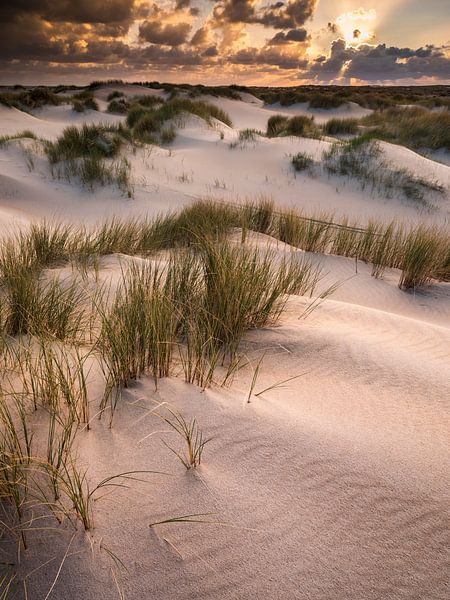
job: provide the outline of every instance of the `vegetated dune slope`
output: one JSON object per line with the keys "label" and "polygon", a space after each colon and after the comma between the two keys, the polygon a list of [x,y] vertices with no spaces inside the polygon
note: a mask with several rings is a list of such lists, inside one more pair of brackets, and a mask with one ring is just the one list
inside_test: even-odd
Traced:
{"label": "vegetated dune slope", "polygon": [[[150,380],[141,380],[123,395],[110,431],[106,420],[94,423],[92,430],[79,438],[79,462],[88,468],[91,482],[128,469],[153,469],[170,475],[148,475],[149,483],[130,482],[130,489],[118,489],[95,503],[94,551],[86,547],[82,534],[72,540],[72,531],[56,535],[49,555],[59,557],[33,575],[30,582],[38,598],[53,578],[68,544],[73,543],[53,592],[58,599],[113,597],[115,587],[110,575],[111,562],[100,544],[123,560],[127,568],[122,582],[128,598],[195,599],[287,598],[310,599],[447,598],[448,582],[446,567],[450,534],[448,527],[449,409],[450,285],[415,298],[398,290],[393,276],[381,281],[372,280],[369,267],[359,265],[358,274],[305,320],[300,318],[309,300],[292,299],[278,327],[249,333],[242,348],[251,365],[242,370],[230,389],[215,388],[203,392],[174,378],[164,380],[156,393]],[[186,418],[197,418],[205,434],[214,438],[205,448],[204,460],[198,472],[188,472],[161,440],[181,452],[183,443],[154,414],[167,406],[182,412]],[[333,258],[325,260],[324,267],[340,279],[354,274],[354,261]],[[163,519],[199,513],[210,523],[149,525]],[[38,566],[49,549],[44,542],[30,543],[28,569]],[[264,352],[265,356],[250,403],[246,399],[255,367]],[[110,257],[101,271],[105,277],[117,270],[116,260]],[[261,395],[254,395],[275,383],[297,375],[302,376]],[[268,239],[257,235],[257,243],[265,249]]]}
{"label": "vegetated dune slope", "polygon": [[302,115],[314,118],[317,123],[322,124],[333,118],[359,118],[372,113],[374,111],[362,107],[352,102],[346,103],[339,107],[334,109],[310,109],[308,103],[297,103],[290,106],[283,106],[278,103],[265,106],[262,101],[250,94],[242,94],[243,98],[243,103],[226,98],[216,98],[209,96],[205,96],[206,100],[214,103],[227,112],[230,116],[235,126],[240,129],[249,128],[253,128],[265,131],[268,118],[274,114],[281,114],[291,117],[297,115]]}
{"label": "vegetated dune slope", "polygon": [[[279,111],[254,105],[248,100],[238,101],[219,98],[212,100],[229,111],[234,121],[235,130],[217,122],[214,129],[196,117],[187,118],[183,127],[178,129],[176,142],[167,147],[148,146],[127,156],[131,164],[134,195],[131,203],[115,188],[97,188],[94,193],[81,189],[75,182],[51,178],[45,156],[37,156],[32,142],[11,142],[0,149],[0,176],[9,177],[6,189],[0,184],[0,203],[16,210],[27,210],[33,215],[59,214],[65,218],[96,219],[112,211],[124,214],[154,214],[195,197],[208,195],[220,199],[240,201],[260,195],[270,196],[280,205],[297,207],[311,213],[326,211],[337,216],[348,215],[364,222],[369,218],[443,221],[450,215],[449,196],[433,199],[434,213],[420,212],[420,206],[397,197],[388,198],[373,192],[348,178],[337,178],[324,173],[312,177],[306,173],[295,173],[289,159],[300,151],[320,162],[322,153],[330,147],[331,142],[292,137],[268,138],[257,136],[255,140],[230,146],[237,142],[238,129],[255,127],[265,129],[269,117]],[[91,110],[76,114],[68,105],[39,109],[32,115],[0,106],[0,135],[10,135],[28,128],[40,137],[55,139],[67,125],[79,125],[83,122],[94,123],[122,122],[125,117]],[[389,144],[382,144],[387,162],[397,169],[406,168],[416,175],[450,186],[450,167],[427,159],[407,149]],[[34,193],[23,195],[22,188],[24,181],[35,189]],[[130,91],[123,85],[120,89],[129,95],[145,91],[138,86]],[[145,90],[153,95],[161,93],[157,90]],[[325,111],[331,119],[336,111]],[[97,95],[105,96],[104,90],[98,90]],[[258,124],[251,120],[256,116],[260,120]],[[116,88],[107,88],[108,93]]]}
{"label": "vegetated dune slope", "polygon": [[[117,488],[95,503],[95,528],[92,536],[80,532],[73,538],[73,529],[31,536],[23,572],[34,572],[27,582],[29,598],[44,598],[65,559],[51,595],[58,600],[112,598],[118,593],[115,581],[129,599],[194,600],[291,599],[312,600],[443,600],[448,598],[450,409],[450,283],[441,283],[413,294],[398,290],[398,273],[389,269],[381,280],[370,277],[370,267],[346,258],[309,255],[326,273],[321,289],[339,280],[343,285],[306,319],[301,318],[311,299],[292,297],[278,327],[247,333],[242,350],[250,363],[240,371],[230,389],[215,387],[204,392],[174,377],[161,382],[158,390],[145,378],[124,393],[110,430],[107,419],[93,422],[92,430],[78,435],[78,458],[94,484],[105,477],[135,468],[166,473],[145,476],[149,483],[129,482],[129,488]],[[416,207],[376,197],[349,185],[336,192],[336,183],[292,175],[286,153],[302,150],[317,154],[326,142],[289,138],[259,141],[242,149],[227,146],[237,135],[224,127],[224,138],[193,120],[182,129],[172,149],[149,149],[130,158],[136,171],[135,199],[123,199],[114,188],[82,192],[75,182],[53,181],[46,170],[45,158],[35,157],[35,168],[28,172],[22,150],[14,143],[0,149],[0,215],[3,231],[15,220],[58,216],[90,222],[108,214],[155,214],[207,193],[232,200],[269,192],[277,202],[304,207],[306,212],[322,209],[359,217],[443,220],[449,201],[434,215],[419,215]],[[182,452],[181,440],[153,414],[163,403],[198,421],[210,441],[198,472],[187,472],[163,441]],[[394,147],[401,163],[413,159],[416,171],[422,169],[445,182],[448,168]],[[294,250],[265,236],[251,235],[250,242],[284,255]],[[106,281],[120,273],[120,256],[101,260],[100,277]],[[155,521],[199,513],[207,523],[172,523],[148,527]],[[250,403],[247,398],[256,364],[265,354]],[[298,375],[289,382],[256,396],[263,389]],[[124,563],[126,571],[110,558],[112,553]],[[53,560],[42,567],[44,556]]]}

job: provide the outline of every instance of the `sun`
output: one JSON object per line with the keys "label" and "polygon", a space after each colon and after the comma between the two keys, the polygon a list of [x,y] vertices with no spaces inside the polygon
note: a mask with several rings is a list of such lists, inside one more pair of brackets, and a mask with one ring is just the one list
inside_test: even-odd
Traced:
{"label": "sun", "polygon": [[375,9],[367,10],[360,8],[351,12],[345,13],[339,16],[336,20],[336,24],[347,45],[352,45],[357,46],[361,44],[369,42],[373,39],[375,34],[374,29],[374,25],[377,17]]}

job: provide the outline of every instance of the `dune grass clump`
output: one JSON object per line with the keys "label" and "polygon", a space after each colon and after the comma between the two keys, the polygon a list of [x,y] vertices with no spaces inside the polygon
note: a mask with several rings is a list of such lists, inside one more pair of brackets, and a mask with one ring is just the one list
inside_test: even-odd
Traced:
{"label": "dune grass clump", "polygon": [[76,112],[84,112],[87,110],[94,110],[99,111],[99,106],[92,93],[88,91],[84,91],[74,96],[72,100],[72,109]]}
{"label": "dune grass clump", "polygon": [[241,212],[242,227],[246,230],[255,231],[259,233],[268,234],[272,232],[275,210],[275,205],[272,199],[263,197],[258,200],[260,201],[246,203]]}
{"label": "dune grass clump", "polygon": [[74,112],[81,113],[85,111],[85,107],[83,103],[79,100],[74,100],[72,103],[72,109]]}
{"label": "dune grass clump", "polygon": [[420,226],[405,237],[403,254],[401,263],[402,273],[400,278],[399,287],[403,289],[414,289],[429,283],[432,278],[439,279],[444,272],[444,268],[449,254],[449,239],[445,244],[445,239],[438,235],[436,229]]}
{"label": "dune grass clump", "polygon": [[232,206],[218,204],[211,200],[200,200],[186,207],[170,222],[163,223],[163,243],[170,247],[185,246],[183,247],[196,246],[201,246],[205,240],[223,241],[228,233],[235,227],[239,227],[241,222],[239,209]]}
{"label": "dune grass clump", "polygon": [[333,236],[332,219],[330,215],[324,213],[313,219],[306,219],[301,217],[291,210],[283,213],[279,216],[277,223],[277,236],[282,241],[291,245],[304,249],[304,251],[325,253],[327,252]]}
{"label": "dune grass clump", "polygon": [[176,313],[169,294],[165,291],[164,270],[150,263],[140,267],[132,266],[124,273],[122,282],[111,308],[101,308],[102,324],[99,345],[107,370],[107,376],[111,387],[118,389],[128,386],[130,381],[137,379],[144,374],[152,374],[156,383],[159,378],[168,376],[175,340],[177,321]]}
{"label": "dune grass clump", "polygon": [[258,135],[262,135],[260,134],[262,133],[255,129],[249,128],[245,128],[247,129],[240,130],[239,133],[239,141],[242,142],[248,142],[248,141],[252,142],[256,141]]}
{"label": "dune grass clump", "polygon": [[45,105],[55,106],[63,103],[67,101],[62,97],[57,95],[47,88],[43,87],[34,88],[0,94],[0,103],[8,107],[13,107],[27,112],[33,110],[44,107]]}
{"label": "dune grass clump", "polygon": [[3,246],[0,256],[0,280],[2,296],[3,319],[6,332],[10,335],[16,335],[27,331],[27,327],[30,311],[34,309],[36,282],[39,271],[36,272],[36,258],[27,248],[21,248],[12,240],[8,240]]}
{"label": "dune grass clump", "polygon": [[281,115],[274,115],[268,119],[267,126],[267,137],[276,137],[280,135],[285,130],[286,124],[288,120],[288,117]]}
{"label": "dune grass clump", "polygon": [[202,101],[194,101],[184,98],[176,98],[167,101],[161,104],[161,99],[149,96],[147,97],[139,98],[138,102],[132,107],[132,116],[129,115],[127,121],[129,126],[133,127],[140,115],[145,114],[146,109],[158,120],[162,122],[174,119],[184,113],[192,114],[204,119],[207,123],[211,124],[213,118],[218,120],[230,126],[232,125],[231,119],[223,110],[213,104]]}
{"label": "dune grass clump", "polygon": [[140,95],[138,96],[134,96],[130,101],[131,104],[138,105],[142,107],[155,108],[159,106],[165,102],[164,98],[159,96],[147,95]]}
{"label": "dune grass clump", "polygon": [[[205,388],[212,384],[217,366],[224,365],[226,371],[224,381],[228,380],[239,362],[238,347],[246,330],[276,323],[286,303],[288,294],[303,294],[313,291],[319,276],[319,269],[313,269],[309,263],[293,259],[277,262],[274,255],[268,251],[262,253],[255,249],[205,242],[196,262],[190,264],[195,276],[189,279],[195,285],[192,293],[186,297],[190,299],[179,307],[183,316],[179,329],[181,336],[180,356],[186,381]],[[199,265],[201,269],[201,278],[197,277]]]}
{"label": "dune grass clump", "polygon": [[436,150],[442,148],[450,149],[450,112],[446,110],[433,112],[421,107],[396,107],[383,111],[374,113],[362,119],[361,123],[371,128],[371,135],[377,138],[414,149],[427,149]]}
{"label": "dune grass clump", "polygon": [[227,114],[219,108],[210,103],[202,101],[194,101],[187,98],[175,97],[167,101],[155,96],[138,96],[134,100],[127,114],[126,122],[132,133],[134,139],[143,143],[156,143],[168,144],[175,140],[175,125],[180,125],[183,115],[192,114],[201,118],[212,126],[213,118],[231,126],[231,120]]}
{"label": "dune grass clump", "polygon": [[65,128],[61,136],[54,142],[47,142],[45,150],[51,164],[63,161],[71,160],[86,156],[96,158],[112,157],[116,155],[124,141],[123,133],[123,129],[116,126],[89,124],[84,124],[80,127],[70,126]]}
{"label": "dune grass clump", "polygon": [[226,362],[228,370],[234,368],[239,345],[245,330],[275,323],[283,310],[288,294],[303,294],[312,291],[317,283],[320,271],[301,259],[286,259],[278,262],[273,254],[203,238],[190,248],[179,250],[164,264],[150,262],[138,267],[133,265],[125,272],[116,297],[111,306],[101,306],[102,327],[98,344],[104,366],[107,391],[103,405],[110,399],[113,413],[118,392],[146,373],[156,381],[170,374],[176,348],[178,353],[186,381],[206,387],[211,384],[217,366]]}
{"label": "dune grass clump", "polygon": [[320,131],[318,127],[314,124],[313,118],[308,117],[300,115],[291,118],[286,122],[286,126],[284,132],[285,135],[289,135],[301,137],[309,137],[316,138],[320,137]]}
{"label": "dune grass clump", "polygon": [[290,118],[280,115],[275,115],[270,117],[267,124],[267,137],[276,137],[282,135],[303,137],[320,138],[320,129],[315,124],[313,118],[301,115]]}
{"label": "dune grass clump", "polygon": [[255,129],[248,128],[239,131],[238,137],[234,141],[229,144],[229,148],[232,149],[239,147],[242,148],[248,143],[256,143],[258,136],[264,135],[263,133]]}
{"label": "dune grass clump", "polygon": [[324,133],[331,135],[343,134],[350,135],[354,135],[358,133],[358,126],[359,122],[357,119],[349,118],[345,118],[339,119],[335,118],[331,119],[324,124],[323,129]]}
{"label": "dune grass clump", "polygon": [[67,262],[73,252],[75,241],[81,236],[81,232],[69,226],[56,223],[52,224],[43,222],[31,225],[28,231],[22,232],[4,242],[0,255],[0,297],[2,308],[3,331],[10,336],[29,334],[58,339],[82,339],[87,325],[90,309],[89,300],[78,281],[48,276],[43,272],[45,268]]}
{"label": "dune grass clump", "polygon": [[6,135],[0,136],[0,147],[6,144],[11,141],[22,139],[31,139],[36,140],[37,138],[36,134],[30,130],[23,130],[11,135]]}
{"label": "dune grass clump", "polygon": [[300,152],[292,157],[291,162],[296,172],[311,171],[314,166],[314,159],[309,155],[303,152]]}
{"label": "dune grass clump", "polygon": [[162,121],[150,111],[144,110],[136,121],[133,126],[133,136],[140,141],[150,143],[154,143],[157,141],[157,137],[161,129],[163,121]]}
{"label": "dune grass clump", "polygon": [[126,158],[113,162],[104,161],[116,157],[124,143],[130,140],[129,132],[122,126],[84,124],[80,127],[72,126],[65,128],[61,136],[54,142],[46,142],[44,148],[54,175],[65,178],[69,180],[73,177],[78,177],[84,185],[92,189],[97,184],[103,185],[115,183],[125,193],[131,194],[130,189],[130,164]]}
{"label": "dune grass clump", "polygon": [[126,95],[122,92],[117,90],[113,90],[107,97],[107,101],[110,102],[115,99],[120,98],[122,98]]}
{"label": "dune grass clump", "polygon": [[166,120],[173,118],[183,113],[189,113],[197,116],[205,120],[208,124],[212,124],[212,119],[216,119],[232,128],[232,121],[227,113],[215,105],[211,103],[203,101],[194,101],[184,98],[176,98],[172,100],[164,103],[159,110],[162,117]]}
{"label": "dune grass clump", "polygon": [[129,102],[124,98],[118,97],[120,98],[115,98],[110,101],[107,108],[107,112],[114,114],[127,114],[130,108]]}
{"label": "dune grass clump", "polygon": [[378,142],[368,137],[361,136],[346,143],[337,142],[327,151],[323,155],[323,166],[329,173],[341,176],[345,176],[357,180],[363,189],[369,188],[371,192],[385,195],[391,197],[396,194],[424,208],[431,208],[430,199],[445,193],[445,189],[435,181],[416,176],[405,168],[392,168],[384,158],[382,149]]}
{"label": "dune grass clump", "polygon": [[312,96],[309,100],[309,107],[312,108],[328,110],[339,107],[346,102],[338,95],[327,94],[323,94],[317,93]]}
{"label": "dune grass clump", "polygon": [[87,315],[85,299],[85,294],[76,281],[66,284],[55,279],[45,282],[40,281],[35,275],[20,270],[14,278],[2,278],[1,288],[3,307],[4,331],[11,336],[27,334],[44,336],[56,339],[79,339],[83,338]]}
{"label": "dune grass clump", "polygon": [[200,466],[203,453],[206,444],[210,442],[212,438],[204,438],[203,433],[194,417],[189,423],[181,414],[169,409],[170,416],[162,416],[163,420],[185,441],[186,449],[186,454],[184,455],[174,449],[165,442],[164,443],[177,457],[187,470]]}
{"label": "dune grass clump", "polygon": [[295,258],[282,260],[277,264],[274,254],[269,251],[261,253],[255,249],[229,246],[225,244],[206,244],[202,254],[206,289],[205,304],[208,313],[213,316],[216,329],[216,337],[231,348],[239,341],[244,329],[261,327],[277,321],[284,307],[288,294],[304,294],[313,290],[317,282],[317,270],[313,269],[310,264]]}
{"label": "dune grass clump", "polygon": [[338,95],[326,94],[314,94],[309,100],[309,108],[321,108],[326,110],[330,110],[333,108],[338,108],[345,102]]}
{"label": "dune grass clump", "polygon": [[132,105],[127,114],[126,123],[129,128],[133,128],[138,121],[145,115],[150,114],[151,116],[152,111],[142,106],[138,105]]}

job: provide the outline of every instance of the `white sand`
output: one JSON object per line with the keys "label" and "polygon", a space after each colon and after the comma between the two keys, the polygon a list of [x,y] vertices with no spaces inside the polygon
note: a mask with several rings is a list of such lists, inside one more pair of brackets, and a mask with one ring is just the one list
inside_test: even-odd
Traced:
{"label": "white sand", "polygon": [[310,109],[308,103],[298,103],[288,106],[283,106],[278,103],[268,105],[264,105],[262,101],[249,94],[242,94],[243,98],[243,103],[233,100],[225,98],[216,98],[209,96],[205,96],[205,100],[214,103],[227,112],[231,117],[235,126],[239,129],[252,128],[264,131],[266,130],[267,122],[271,116],[280,114],[290,117],[300,115],[311,117],[318,123],[322,124],[334,118],[360,118],[372,113],[372,110],[361,107],[353,102],[347,103],[335,109]]}
{"label": "white sand", "polygon": [[[310,255],[328,274],[322,286],[338,280],[345,283],[307,319],[299,319],[309,300],[293,297],[278,327],[247,333],[242,349],[254,365],[266,353],[255,391],[299,374],[303,376],[246,403],[253,371],[250,366],[242,370],[230,389],[215,388],[203,392],[175,377],[162,381],[157,393],[149,380],[143,379],[123,395],[111,431],[105,419],[78,436],[79,463],[87,468],[92,485],[111,474],[132,469],[151,469],[171,474],[148,476],[149,483],[130,483],[130,489],[118,488],[94,504],[95,529],[90,535],[79,532],[72,541],[73,529],[30,535],[30,548],[22,557],[23,571],[28,573],[52,558],[28,579],[28,598],[44,599],[70,542],[71,547],[51,596],[59,600],[113,598],[117,595],[106,547],[126,564],[122,583],[126,599],[191,600],[299,599],[304,600],[447,600],[449,592],[448,553],[449,548],[450,284],[438,284],[412,295],[397,288],[398,273],[389,270],[380,281],[370,277],[370,267],[345,258]],[[71,220],[93,221],[110,214],[153,214],[176,207],[206,193],[234,200],[266,193],[279,203],[298,206],[309,212],[324,209],[357,217],[444,220],[449,211],[448,199],[431,215],[420,215],[417,208],[394,199],[376,198],[350,185],[336,191],[336,182],[293,175],[286,155],[302,150],[319,156],[327,142],[290,138],[262,139],[244,148],[229,149],[237,131],[223,127],[224,137],[191,118],[170,150],[157,148],[131,156],[135,181],[135,199],[128,200],[112,187],[91,194],[74,183],[52,180],[44,157],[37,156],[30,143],[14,142],[0,149],[0,228],[9,228],[13,222],[57,215]],[[181,450],[181,443],[151,412],[160,401],[199,421],[206,435],[214,438],[205,448],[204,462],[198,472],[187,472],[160,439]],[[59,107],[32,116],[0,110],[0,134],[14,129],[32,128],[49,138],[56,134],[61,123],[73,123],[71,112]],[[448,184],[450,169],[398,147],[385,145],[391,159]],[[265,109],[247,101],[235,103],[232,116],[237,128],[258,127]],[[194,513],[210,513],[211,524],[170,524],[149,528],[154,521]],[[118,276],[120,258],[108,257],[101,262],[101,277]],[[254,235],[251,240],[264,248],[269,242],[281,255],[292,250],[264,236]],[[27,152],[33,155],[34,169],[28,170],[26,163]],[[101,393],[100,380],[90,382]]]}
{"label": "white sand", "polygon": [[[113,188],[97,190],[92,203],[92,194],[62,180],[55,181],[50,175],[45,158],[36,155],[32,144],[14,142],[0,149],[0,201],[2,206],[16,210],[25,210],[36,216],[61,215],[68,218],[96,219],[108,212],[154,214],[164,208],[196,197],[208,195],[220,199],[239,201],[261,195],[272,197],[279,205],[292,206],[313,213],[324,211],[335,213],[337,217],[345,215],[364,221],[373,216],[388,220],[399,218],[406,220],[447,220],[450,214],[450,196],[434,199],[435,212],[423,215],[414,203],[380,196],[361,189],[357,183],[323,173],[316,177],[294,172],[289,157],[303,151],[319,161],[323,151],[330,147],[330,142],[291,137],[267,139],[259,136],[256,141],[231,149],[229,145],[237,139],[238,130],[246,127],[264,129],[272,111],[259,105],[246,96],[245,101],[212,99],[231,114],[235,130],[219,123],[214,130],[198,118],[189,118],[170,148],[148,147],[128,156],[133,170],[134,197],[131,202]],[[75,112],[67,105],[39,109],[32,115],[0,106],[0,135],[13,134],[26,128],[47,139],[55,139],[68,124],[121,122],[124,117],[97,111]],[[388,161],[398,168],[406,167],[416,175],[435,180],[450,188],[450,167],[419,155],[407,149],[389,144],[382,144]],[[133,95],[139,91],[158,94],[160,90],[151,90],[135,86],[121,86],[127,95]],[[105,97],[114,88],[98,89],[97,94]],[[29,171],[26,162],[30,152],[35,168]],[[22,188],[24,183],[36,191],[30,194]],[[328,111],[330,118],[335,111]]]}

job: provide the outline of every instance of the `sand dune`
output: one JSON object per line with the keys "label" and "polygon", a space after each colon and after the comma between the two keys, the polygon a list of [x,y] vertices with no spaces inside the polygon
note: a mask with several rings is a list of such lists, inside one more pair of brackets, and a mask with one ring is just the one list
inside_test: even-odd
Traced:
{"label": "sand dune", "polygon": [[[419,212],[417,206],[399,199],[370,192],[349,179],[332,177],[325,173],[315,177],[294,172],[290,164],[290,157],[299,152],[304,152],[320,162],[322,153],[330,147],[330,142],[294,137],[269,138],[260,137],[231,149],[229,145],[236,141],[238,128],[251,127],[264,129],[273,109],[255,105],[251,102],[209,98],[231,114],[235,130],[217,122],[216,128],[209,127],[200,119],[193,117],[188,118],[170,149],[154,147],[143,149],[128,157],[132,166],[134,195],[133,203],[127,202],[117,189],[108,189],[107,196],[112,199],[111,210],[156,213],[165,205],[165,198],[184,196],[188,198],[209,195],[219,199],[240,200],[260,194],[272,197],[279,205],[299,207],[310,213],[324,211],[340,215],[348,215],[364,221],[374,215],[387,220],[398,218],[414,221],[424,219],[441,221],[450,215],[450,195],[433,201],[435,209],[430,215]],[[44,186],[48,190],[50,206],[38,205],[46,214],[58,212],[58,203],[70,214],[77,211],[77,195],[92,196],[63,180],[53,181],[44,160],[27,144],[28,154],[20,156],[20,144],[14,143],[0,149],[0,174],[17,180],[17,208],[21,208],[20,189],[24,178],[39,190]],[[116,123],[124,120],[122,116],[89,110],[84,113],[75,113],[68,105],[39,109],[33,115],[0,106],[0,135],[9,135],[27,129],[44,138],[55,139],[67,125],[79,125],[83,123]],[[416,175],[436,181],[450,189],[450,167],[428,159],[406,148],[383,143],[382,147],[387,162],[397,168],[406,168]],[[98,202],[90,202],[83,209],[83,215],[98,218]],[[124,85],[125,92],[133,95],[136,91],[159,92],[135,86],[131,91]],[[37,170],[27,168],[26,159],[30,151]],[[105,195],[105,190],[98,190],[95,195],[101,198]],[[111,90],[107,88],[96,93],[103,95]],[[58,193],[58,200],[53,201],[54,191]],[[30,196],[24,209],[30,208]]]}
{"label": "sand dune", "polygon": [[[292,315],[302,308],[294,304],[278,329],[249,335],[246,342],[250,357],[267,348],[267,370],[263,370],[257,389],[306,370],[304,378],[245,403],[251,372],[241,376],[231,391],[215,390],[202,393],[174,379],[163,382],[158,393],[143,381],[127,394],[111,432],[97,425],[82,444],[81,455],[98,477],[126,468],[131,459],[136,468],[157,468],[174,474],[170,477],[156,476],[153,483],[133,488],[133,504],[125,490],[102,500],[96,535],[123,560],[133,555],[125,581],[129,597],[192,598],[334,598],[446,598],[448,581],[445,569],[448,544],[448,421],[450,329],[330,301],[304,323]],[[200,419],[203,429],[215,438],[208,449],[208,457],[198,474],[186,473],[159,439],[175,442],[150,413],[154,402],[164,402]],[[93,563],[87,551],[68,560],[55,590],[58,598],[96,597],[85,581],[95,577],[106,597],[114,592],[97,558]],[[215,513],[207,518],[221,523],[147,526],[156,520],[189,513]],[[43,583],[56,568],[48,566],[35,575]]]}
{"label": "sand dune", "polygon": [[[388,269],[381,280],[371,277],[371,267],[347,258],[306,253],[311,262],[324,268],[321,290],[339,280],[341,287],[306,319],[301,318],[312,299],[291,297],[278,326],[246,333],[242,349],[250,364],[240,370],[230,388],[213,387],[204,392],[174,376],[161,381],[158,392],[146,377],[124,392],[111,430],[105,418],[77,436],[77,457],[93,482],[130,469],[159,471],[95,501],[95,529],[89,534],[68,527],[29,534],[29,548],[21,558],[22,575],[32,573],[27,580],[28,599],[43,599],[57,576],[52,596],[60,600],[114,598],[121,586],[130,600],[251,600],[447,600],[450,587],[449,573],[450,283],[438,283],[411,294],[398,289],[398,272]],[[43,218],[91,223],[109,216],[156,215],[179,207],[205,195],[235,203],[264,194],[281,206],[294,206],[310,214],[321,211],[354,217],[364,223],[368,218],[444,224],[450,213],[449,197],[441,199],[434,212],[425,213],[397,198],[380,197],[331,177],[294,174],[288,156],[302,150],[318,160],[331,142],[289,137],[257,140],[232,149],[240,128],[265,129],[270,114],[313,114],[318,122],[334,116],[360,116],[369,112],[353,104],[333,111],[306,111],[305,106],[267,107],[248,94],[241,101],[207,98],[231,114],[233,128],[217,123],[211,128],[198,118],[187,118],[171,148],[146,146],[129,155],[133,176],[134,197],[127,198],[111,185],[90,192],[74,181],[52,179],[46,159],[32,141],[11,141],[0,148],[0,232]],[[92,110],[79,114],[62,104],[29,114],[0,106],[0,136],[28,129],[47,139],[55,139],[67,124],[119,122],[124,118]],[[212,437],[199,470],[187,472],[162,440],[178,449],[179,441],[153,412],[162,403],[198,420],[205,434]],[[450,186],[450,168],[398,146],[381,144],[390,162]],[[99,281],[117,283],[126,257],[113,255],[99,261]],[[302,252],[261,234],[249,234],[247,243],[272,248],[280,257]],[[108,86],[95,92],[101,102],[116,88],[131,95],[163,93],[138,86]],[[149,524],[171,517],[201,513],[207,523]],[[93,412],[102,391],[102,379],[92,371]],[[251,401],[246,401],[257,361],[265,354]],[[256,397],[259,391],[300,374],[297,378]],[[126,565],[122,570],[110,553]]]}
{"label": "sand dune", "polygon": [[262,101],[248,94],[243,96],[243,103],[233,100],[225,98],[216,98],[209,96],[204,98],[217,105],[230,114],[234,124],[238,129],[253,128],[264,131],[266,130],[267,122],[271,115],[280,114],[290,117],[297,115],[304,115],[309,117],[313,117],[316,122],[322,124],[334,118],[359,118],[371,113],[371,110],[363,108],[352,102],[343,105],[335,109],[310,109],[307,103],[299,103],[288,106],[283,106],[278,103],[267,105],[263,105]]}

